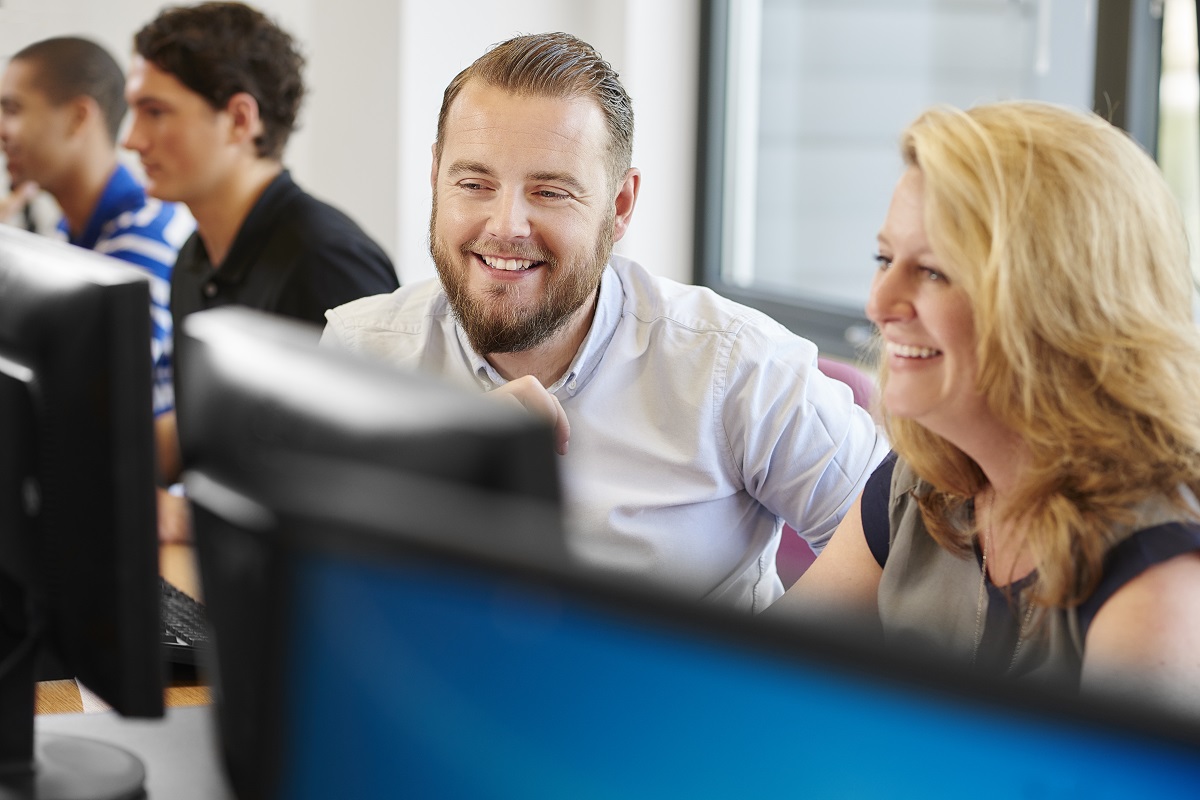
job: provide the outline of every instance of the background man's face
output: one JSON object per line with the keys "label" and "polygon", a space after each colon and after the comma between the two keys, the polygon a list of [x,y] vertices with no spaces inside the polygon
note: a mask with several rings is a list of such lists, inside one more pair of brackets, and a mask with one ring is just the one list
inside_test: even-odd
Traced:
{"label": "background man's face", "polygon": [[469,82],[450,108],[446,122],[440,159],[434,164],[430,249],[447,294],[475,349],[482,354],[526,351],[545,340],[594,295],[612,247],[614,204],[608,170],[608,133],[602,111],[593,100],[519,96],[479,81]]}
{"label": "background man's face", "polygon": [[173,75],[138,56],[133,57],[126,85],[126,98],[132,114],[131,124],[123,145],[139,154],[145,172],[147,193],[160,199],[191,203],[210,198],[234,168],[231,150],[227,145],[231,123],[227,112],[213,109],[203,97],[189,89]]}
{"label": "background man's face", "polygon": [[67,168],[70,152],[71,104],[53,105],[45,93],[36,86],[36,65],[23,60],[13,60],[7,66],[0,80],[0,145],[3,149],[12,186],[33,180],[46,188],[53,187]]}

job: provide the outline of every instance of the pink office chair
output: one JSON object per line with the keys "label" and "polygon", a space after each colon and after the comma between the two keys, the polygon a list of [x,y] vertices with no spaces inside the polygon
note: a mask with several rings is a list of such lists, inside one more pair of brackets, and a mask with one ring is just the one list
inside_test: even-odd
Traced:
{"label": "pink office chair", "polygon": [[[809,566],[815,557],[811,548],[805,540],[790,526],[785,525],[776,558],[778,572],[785,589],[791,586]],[[823,374],[847,384],[852,390],[854,402],[869,411],[876,386],[873,379],[856,367],[847,363],[819,357],[817,366]]]}

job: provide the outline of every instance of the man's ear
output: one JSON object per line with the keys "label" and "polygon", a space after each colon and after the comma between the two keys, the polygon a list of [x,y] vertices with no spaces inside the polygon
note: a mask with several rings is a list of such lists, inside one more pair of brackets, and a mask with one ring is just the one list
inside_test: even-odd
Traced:
{"label": "man's ear", "polygon": [[640,186],[640,170],[631,167],[627,170],[623,179],[618,188],[614,201],[613,242],[617,242],[624,236],[630,225]]}
{"label": "man's ear", "polygon": [[256,139],[263,134],[265,128],[259,113],[259,105],[256,99],[250,94],[246,92],[240,92],[233,95],[227,103],[224,110],[229,116],[231,125],[230,132],[231,140],[238,143],[247,142],[253,144]]}
{"label": "man's ear", "polygon": [[437,149],[437,144],[436,142],[431,145],[431,161],[432,161],[430,177],[430,183],[432,191],[436,194],[437,186],[437,178],[439,166],[439,161]]}
{"label": "man's ear", "polygon": [[95,99],[87,95],[80,95],[65,102],[65,109],[69,116],[68,122],[70,135],[74,136],[84,129],[90,120],[96,120],[102,127],[105,123],[98,104]]}

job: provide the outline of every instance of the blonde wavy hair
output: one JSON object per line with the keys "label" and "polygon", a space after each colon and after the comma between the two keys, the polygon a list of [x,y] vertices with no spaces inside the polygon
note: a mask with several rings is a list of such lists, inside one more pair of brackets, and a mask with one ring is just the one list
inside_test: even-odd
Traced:
{"label": "blonde wavy hair", "polygon": [[[1035,603],[1068,608],[1089,597],[1099,580],[1105,554],[1129,529],[1138,502],[1166,493],[1188,514],[1179,486],[1200,492],[1200,336],[1192,315],[1193,282],[1181,213],[1155,163],[1125,134],[1098,117],[1038,102],[1003,102],[966,110],[938,107],[923,113],[902,135],[903,160],[923,172],[926,235],[937,258],[952,265],[972,305],[977,339],[977,386],[991,412],[1025,441],[1031,459],[1012,503],[1038,569]],[[918,499],[929,532],[944,548],[968,552],[974,533],[950,522],[987,482],[978,465],[956,447],[912,421],[883,414],[894,448],[933,489]]]}

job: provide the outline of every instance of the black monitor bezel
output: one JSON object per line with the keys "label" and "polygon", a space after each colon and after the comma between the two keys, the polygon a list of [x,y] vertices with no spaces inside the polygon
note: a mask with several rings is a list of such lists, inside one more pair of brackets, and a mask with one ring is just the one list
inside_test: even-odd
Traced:
{"label": "black monitor bezel", "polygon": [[[163,715],[163,673],[159,597],[148,280],[139,271],[81,248],[0,225],[0,369],[7,387],[23,397],[9,409],[27,409],[5,423],[22,427],[33,463],[8,466],[22,485],[4,487],[11,501],[5,513],[21,518],[11,526],[27,528],[5,548],[21,556],[13,570],[27,595],[31,634],[39,637],[36,647],[124,716],[157,717]],[[17,750],[32,749],[33,718],[22,711],[4,723],[28,729],[18,737]]]}

